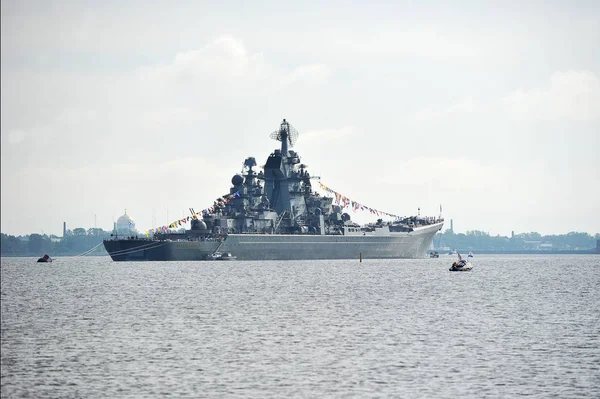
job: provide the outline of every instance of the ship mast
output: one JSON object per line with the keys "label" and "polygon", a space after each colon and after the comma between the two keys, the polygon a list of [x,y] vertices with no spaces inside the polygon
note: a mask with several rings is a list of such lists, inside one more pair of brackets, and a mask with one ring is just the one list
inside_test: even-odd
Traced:
{"label": "ship mast", "polygon": [[286,119],[283,119],[283,121],[280,126],[279,134],[281,138],[281,150],[282,156],[287,157],[288,155],[288,144],[289,130],[290,126]]}
{"label": "ship mast", "polygon": [[275,140],[281,141],[281,149],[276,149],[269,157],[264,167],[265,185],[265,193],[275,211],[280,214],[286,212],[292,220],[305,209],[304,198],[298,197],[295,187],[297,184],[297,176],[298,172],[295,166],[299,161],[298,155],[294,152],[289,150],[289,147],[293,147],[299,135],[298,131],[284,118],[278,130],[271,133],[270,137]]}

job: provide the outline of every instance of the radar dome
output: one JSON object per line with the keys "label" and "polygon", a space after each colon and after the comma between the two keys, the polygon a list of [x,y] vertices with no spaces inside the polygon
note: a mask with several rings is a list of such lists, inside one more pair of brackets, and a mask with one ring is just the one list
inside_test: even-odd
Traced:
{"label": "radar dome", "polygon": [[234,186],[238,186],[242,184],[243,184],[244,179],[243,178],[240,174],[237,174],[232,177],[231,181]]}
{"label": "radar dome", "polygon": [[192,219],[191,224],[191,229],[194,230],[206,230],[207,228],[207,227],[206,223],[202,220],[196,219]]}
{"label": "radar dome", "polygon": [[345,221],[350,221],[351,219],[350,215],[347,213],[343,213],[342,216],[342,220]]}

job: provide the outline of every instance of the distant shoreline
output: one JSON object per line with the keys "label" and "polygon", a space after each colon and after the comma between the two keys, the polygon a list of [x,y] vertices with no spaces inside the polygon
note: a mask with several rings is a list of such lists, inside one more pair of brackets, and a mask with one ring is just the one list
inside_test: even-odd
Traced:
{"label": "distant shoreline", "polygon": [[[484,250],[478,251],[470,250],[456,250],[462,254],[467,254],[471,251],[475,254],[508,254],[517,255],[521,254],[542,255],[546,254],[549,255],[558,255],[562,254],[567,255],[579,255],[600,254],[596,249],[591,249],[587,250],[558,250],[554,251],[542,250],[524,250],[498,251]],[[438,251],[440,256],[447,255],[447,253],[443,253]]]}
{"label": "distant shoreline", "polygon": [[[474,256],[481,255],[558,255],[600,255],[600,254],[594,250],[588,250],[586,251],[478,251],[474,252]],[[13,254],[9,255],[1,255],[0,258],[24,258],[28,257],[33,258],[38,258],[39,255],[26,254],[18,255]],[[56,254],[51,256],[54,260],[62,257],[67,258],[78,257],[78,254]],[[90,255],[82,256],[82,258],[87,257],[107,257],[109,254],[97,254],[95,255]],[[439,253],[440,257],[451,257],[457,255],[455,254]],[[458,250],[464,258],[469,251]],[[429,250],[425,257],[429,254]]]}

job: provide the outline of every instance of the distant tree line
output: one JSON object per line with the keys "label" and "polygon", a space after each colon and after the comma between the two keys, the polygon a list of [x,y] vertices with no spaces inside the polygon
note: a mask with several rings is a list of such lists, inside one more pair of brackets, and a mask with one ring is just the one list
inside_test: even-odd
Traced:
{"label": "distant tree line", "polygon": [[537,252],[586,251],[595,250],[596,246],[596,240],[600,238],[600,233],[597,233],[593,236],[587,233],[577,232],[570,232],[566,234],[558,235],[549,235],[543,236],[536,232],[518,234],[511,237],[501,236],[491,236],[486,232],[474,230],[463,233],[455,234],[452,230],[448,229],[442,233],[438,233],[434,239],[434,246],[436,249],[443,248],[447,248],[464,252],[473,251],[502,252]]}
{"label": "distant tree line", "polygon": [[98,228],[92,228],[88,229],[80,228],[76,228],[68,231],[64,237],[58,237],[53,235],[39,234],[32,234],[24,236],[14,236],[0,233],[0,250],[2,256],[40,256],[47,254],[53,257],[57,256],[76,255],[82,254],[97,246],[99,246],[89,255],[108,255],[101,244],[104,238],[110,237],[111,232]]}
{"label": "distant tree line", "polygon": [[[465,252],[471,251],[476,252],[532,252],[589,251],[596,248],[596,240],[600,239],[600,232],[593,236],[587,233],[573,232],[561,235],[552,235],[542,236],[538,233],[534,232],[518,234],[513,237],[499,236],[491,236],[485,232],[475,230],[457,234],[448,229],[442,233],[438,233],[434,238],[433,244],[435,249],[445,248]],[[34,234],[23,236],[14,236],[0,233],[0,248],[2,256],[41,256],[48,253],[51,257],[71,255],[79,255],[93,248],[99,246],[89,255],[108,255],[101,244],[104,239],[110,237],[111,232],[98,228],[75,228],[62,237]]]}

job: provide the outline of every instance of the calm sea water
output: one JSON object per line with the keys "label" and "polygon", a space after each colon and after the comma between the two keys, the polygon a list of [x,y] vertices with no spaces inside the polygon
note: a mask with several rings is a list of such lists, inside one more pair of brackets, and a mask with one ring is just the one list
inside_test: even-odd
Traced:
{"label": "calm sea water", "polygon": [[475,397],[600,397],[600,256],[476,255],[472,273],[452,273],[447,270],[455,257],[442,255],[440,259],[402,260],[247,262],[177,262],[113,263],[108,257],[62,258],[50,264],[37,264],[33,258],[1,258],[1,397],[76,398],[206,397],[249,398],[282,397]]}

